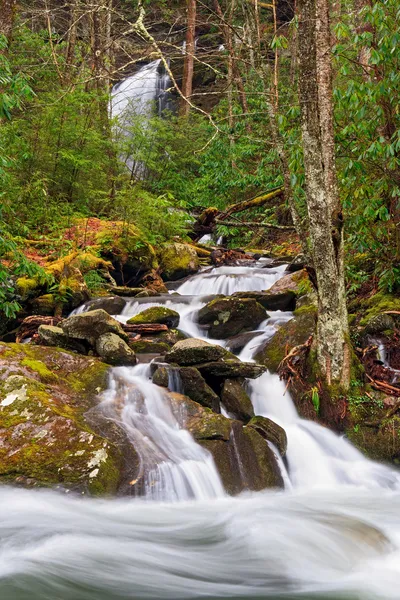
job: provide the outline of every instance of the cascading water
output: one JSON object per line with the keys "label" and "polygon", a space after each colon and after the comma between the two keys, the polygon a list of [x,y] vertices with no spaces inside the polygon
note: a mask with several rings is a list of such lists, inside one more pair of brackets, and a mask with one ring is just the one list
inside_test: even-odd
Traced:
{"label": "cascading water", "polygon": [[[248,384],[256,414],[268,416],[285,428],[288,438],[286,465],[281,464],[282,471],[288,472],[285,492],[266,491],[233,498],[225,496],[210,456],[178,424],[169,398],[148,380],[149,365],[139,365],[132,368],[115,368],[103,406],[112,418],[121,423],[139,450],[148,475],[144,482],[146,499],[100,500],[71,498],[50,492],[0,488],[0,597],[5,600],[140,600],[215,599],[270,600],[398,600],[400,581],[400,481],[397,471],[365,459],[349,442],[315,423],[300,419],[291,399],[278,377],[267,373]],[[155,303],[171,306],[181,314],[181,324],[198,338],[197,311],[205,303],[204,294],[267,289],[283,274],[283,269],[259,269],[232,267],[199,274],[177,288],[185,297],[154,298]],[[249,361],[257,350],[291,314],[275,312],[257,331],[258,335],[243,348],[240,357]],[[123,321],[152,304],[153,300],[131,301],[119,319]],[[170,388],[179,389],[179,382],[171,371]],[[184,500],[180,503],[154,502]]]}

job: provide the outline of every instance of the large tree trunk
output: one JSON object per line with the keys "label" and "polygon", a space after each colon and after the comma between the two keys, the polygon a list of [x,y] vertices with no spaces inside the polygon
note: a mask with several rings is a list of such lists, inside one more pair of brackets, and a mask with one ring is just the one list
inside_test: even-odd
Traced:
{"label": "large tree trunk", "polygon": [[339,203],[336,183],[334,149],[332,110],[329,16],[327,0],[299,0],[299,97],[301,108],[304,163],[306,188],[306,199],[309,218],[309,231],[312,255],[318,288],[318,302],[317,355],[320,368],[328,383],[339,383],[345,388],[349,386],[350,372],[350,354],[348,338],[348,327],[344,288],[342,216]]}
{"label": "large tree trunk", "polygon": [[14,19],[16,10],[16,0],[0,0],[0,35],[4,35],[7,39],[9,43],[11,39],[13,30]]}
{"label": "large tree trunk", "polygon": [[192,93],[194,66],[195,42],[196,3],[196,0],[187,0],[187,26],[186,43],[182,91],[183,98],[181,102],[180,113],[183,116],[188,116],[190,109],[190,104],[185,100],[186,98],[190,100]]}

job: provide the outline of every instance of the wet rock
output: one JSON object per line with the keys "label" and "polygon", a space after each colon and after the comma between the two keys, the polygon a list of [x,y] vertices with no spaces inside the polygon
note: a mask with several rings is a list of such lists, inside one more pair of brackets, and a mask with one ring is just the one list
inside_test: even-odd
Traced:
{"label": "wet rock", "polygon": [[227,340],[226,348],[231,352],[237,353],[243,349],[250,341],[259,336],[264,332],[260,331],[252,331],[248,332],[242,333]]}
{"label": "wet rock", "polygon": [[124,366],[135,365],[137,361],[135,353],[122,338],[112,332],[108,332],[101,335],[96,341],[96,353],[108,364],[120,366]]}
{"label": "wet rock", "polygon": [[306,265],[306,259],[304,255],[300,254],[295,257],[287,267],[286,270],[289,273],[293,273],[303,269]]}
{"label": "wet rock", "polygon": [[88,310],[92,310],[101,309],[105,311],[110,315],[117,315],[121,314],[126,305],[126,301],[122,297],[118,296],[111,296],[105,297],[98,298],[89,302],[87,306]]}
{"label": "wet rock", "polygon": [[255,416],[249,421],[248,426],[254,429],[265,439],[273,443],[276,447],[281,455],[281,456],[285,456],[287,448],[287,437],[284,429],[269,418],[260,416]]}
{"label": "wet rock", "polygon": [[201,374],[207,377],[210,376],[221,378],[235,378],[239,377],[250,378],[256,378],[262,375],[267,369],[263,366],[258,364],[243,362],[236,360],[228,359],[228,360],[217,362],[210,362],[197,365],[197,367]]}
{"label": "wet rock", "polygon": [[220,411],[220,403],[218,395],[209,387],[197,368],[193,367],[180,367],[179,372],[183,389],[183,393],[194,401],[206,407],[211,408],[214,412],[219,413]]}
{"label": "wet rock", "polygon": [[114,294],[118,296],[134,297],[138,294],[143,291],[143,288],[139,287],[117,286],[111,286],[110,291]]}
{"label": "wet rock", "polygon": [[175,328],[178,326],[180,318],[179,313],[163,306],[154,306],[156,307],[151,307],[141,312],[128,320],[126,324],[150,324],[155,323],[164,324],[171,328]]}
{"label": "wet rock", "polygon": [[269,371],[273,373],[277,371],[278,367],[290,348],[304,343],[308,340],[309,336],[314,334],[316,326],[317,311],[315,305],[308,305],[296,310],[294,314],[294,318],[281,326],[272,338],[271,337],[255,356],[255,360],[267,367]]}
{"label": "wet rock", "polygon": [[229,442],[215,439],[199,440],[202,446],[206,448],[212,454],[226,491],[233,496],[245,490],[258,491],[268,488],[283,488],[283,480],[275,457],[264,439],[255,430],[248,427],[244,427],[237,421],[231,421],[231,430]]}
{"label": "wet rock", "polygon": [[374,316],[368,320],[364,330],[365,334],[373,335],[381,333],[388,331],[393,331],[395,328],[395,322],[392,316],[388,314],[382,313],[381,314]]}
{"label": "wet rock", "polygon": [[296,307],[296,292],[289,290],[281,293],[272,293],[268,291],[264,292],[237,292],[233,294],[233,297],[244,298],[252,298],[262,305],[266,310],[275,311],[279,310],[284,311],[293,311]]}
{"label": "wet rock", "polygon": [[[77,355],[54,347],[34,346],[27,344],[0,344],[0,371],[4,377],[0,384],[0,477],[2,482],[23,485],[53,487],[96,495],[113,494],[118,490],[122,481],[133,479],[139,468],[138,456],[122,431],[104,418],[98,408],[98,394],[106,387],[109,367],[96,358]],[[94,416],[87,419],[88,411]]]}
{"label": "wet rock", "polygon": [[226,298],[213,300],[201,309],[198,314],[198,320],[201,325],[208,325],[210,337],[218,339],[224,339],[238,334],[247,330],[256,329],[261,322],[267,318],[267,314],[264,308],[252,298],[240,298],[228,297]]}
{"label": "wet rock", "polygon": [[209,409],[202,406],[184,395],[175,393],[169,393],[168,395],[171,400],[172,406],[175,416],[180,424],[190,431],[190,432],[196,440],[222,440],[227,441],[230,439],[231,421],[222,415],[216,414]]}
{"label": "wet rock", "polygon": [[169,371],[167,367],[163,366],[158,366],[158,367],[155,371],[152,376],[152,380],[154,384],[159,386],[162,387],[168,388],[169,380]]}
{"label": "wet rock", "polygon": [[87,349],[84,344],[66,335],[60,327],[48,325],[39,325],[38,332],[41,343],[48,346],[53,346],[70,350],[83,354],[87,354]]}
{"label": "wet rock", "polygon": [[227,351],[220,346],[212,345],[202,340],[194,338],[189,338],[178,342],[177,342],[170,351],[165,356],[166,362],[172,363],[176,363],[183,366],[190,365],[212,361],[216,361],[226,356]]}
{"label": "wet rock", "polygon": [[236,418],[246,423],[254,416],[254,411],[252,403],[243,386],[243,381],[236,379],[226,379],[223,385],[221,396],[221,400],[226,410]]}
{"label": "wet rock", "polygon": [[151,354],[158,355],[164,354],[169,351],[170,345],[164,342],[159,341],[156,339],[152,339],[142,338],[135,342],[130,342],[129,347],[135,352],[139,354]]}
{"label": "wet rock", "polygon": [[308,282],[308,276],[307,272],[303,269],[303,270],[292,273],[285,276],[280,279],[268,290],[270,294],[287,293],[285,292],[291,291],[299,294],[299,285],[303,282]]}
{"label": "wet rock", "polygon": [[159,255],[159,259],[162,272],[162,276],[164,280],[174,281],[196,273],[200,267],[199,259],[195,249],[190,245],[179,243],[169,243],[164,245],[160,248]]}
{"label": "wet rock", "polygon": [[114,333],[125,341],[129,339],[127,335],[123,330],[120,323],[109,315],[108,313],[101,309],[97,309],[77,315],[73,315],[62,321],[60,325],[65,334],[73,338],[86,340],[93,345],[98,337],[105,333]]}

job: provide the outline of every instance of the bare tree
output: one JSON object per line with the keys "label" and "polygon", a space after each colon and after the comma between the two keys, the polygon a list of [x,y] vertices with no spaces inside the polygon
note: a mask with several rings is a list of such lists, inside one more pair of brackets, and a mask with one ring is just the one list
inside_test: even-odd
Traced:
{"label": "bare tree", "polygon": [[328,384],[338,383],[347,389],[350,378],[350,362],[349,335],[345,294],[343,259],[343,217],[336,183],[334,139],[333,134],[332,77],[329,8],[328,0],[299,0],[299,98],[301,106],[303,150],[306,188],[306,200],[309,219],[309,232],[312,257],[316,275],[319,308],[318,312],[317,349],[318,362]]}

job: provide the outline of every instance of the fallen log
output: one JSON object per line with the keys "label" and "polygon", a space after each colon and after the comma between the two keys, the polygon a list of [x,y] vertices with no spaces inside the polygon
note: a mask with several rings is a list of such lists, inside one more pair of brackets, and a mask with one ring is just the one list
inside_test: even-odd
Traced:
{"label": "fallen log", "polygon": [[263,222],[255,222],[233,221],[227,221],[220,219],[216,219],[216,224],[222,224],[226,226],[236,227],[259,228],[268,228],[282,230],[286,230],[295,231],[295,226],[287,226],[269,223]]}
{"label": "fallen log", "polygon": [[228,206],[228,208],[219,215],[219,219],[224,220],[232,214],[255,208],[261,207],[267,203],[272,199],[279,196],[282,196],[284,192],[284,187],[278,187],[265,194],[256,197],[249,200],[244,201]]}
{"label": "fallen log", "polygon": [[36,334],[40,325],[48,325],[57,326],[61,322],[62,318],[54,316],[48,316],[32,315],[24,319],[20,325],[18,333],[16,337],[16,342],[21,343],[25,339],[32,337]]}
{"label": "fallen log", "polygon": [[146,334],[157,333],[165,331],[168,331],[168,326],[164,324],[122,324],[123,330],[128,333],[135,333]]}

